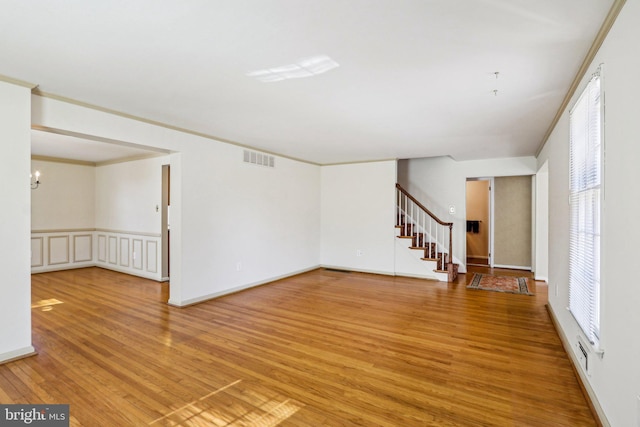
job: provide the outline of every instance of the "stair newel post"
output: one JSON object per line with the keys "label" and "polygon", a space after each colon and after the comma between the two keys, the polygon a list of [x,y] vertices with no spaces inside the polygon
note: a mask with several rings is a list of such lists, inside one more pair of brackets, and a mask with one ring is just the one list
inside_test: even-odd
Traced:
{"label": "stair newel post", "polygon": [[404,220],[404,235],[407,235],[408,233],[408,219],[409,215],[408,208],[408,199],[406,195],[404,197],[404,211],[405,215]]}
{"label": "stair newel post", "polygon": [[432,237],[433,239],[432,228],[433,221],[430,217],[429,222],[429,256],[427,257],[431,258],[431,253],[432,251],[431,249]]}
{"label": "stair newel post", "polygon": [[448,263],[452,263],[453,261],[452,242],[452,233],[453,223],[450,223],[449,226],[449,256]]}
{"label": "stair newel post", "polygon": [[400,199],[400,194],[397,188],[396,189],[396,226],[400,225],[401,221]]}
{"label": "stair newel post", "polygon": [[421,228],[422,232],[421,247],[425,248],[425,244],[426,238],[425,240],[426,234],[426,214],[423,210],[422,212],[422,221]]}
{"label": "stair newel post", "polygon": [[[423,251],[425,261],[436,262],[437,266],[435,272],[440,273],[447,271],[449,281],[454,281],[457,275],[458,265],[453,262],[453,223],[440,220],[429,209],[425,207],[398,184],[396,185],[398,193],[399,225],[402,231],[400,238],[410,238],[412,244],[409,249],[419,249]],[[446,226],[449,228],[449,241],[447,246]]]}

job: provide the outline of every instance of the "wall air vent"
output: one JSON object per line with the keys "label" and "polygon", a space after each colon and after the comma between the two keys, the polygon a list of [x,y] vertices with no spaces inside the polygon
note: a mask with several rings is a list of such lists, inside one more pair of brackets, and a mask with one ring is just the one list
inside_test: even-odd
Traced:
{"label": "wall air vent", "polygon": [[578,339],[576,345],[576,354],[580,363],[580,365],[583,369],[586,374],[590,375],[589,355],[590,355],[589,347],[585,343],[582,338],[583,337],[578,336]]}
{"label": "wall air vent", "polygon": [[275,167],[275,160],[274,156],[254,151],[244,150],[243,153],[243,160],[244,162],[266,167],[273,168]]}

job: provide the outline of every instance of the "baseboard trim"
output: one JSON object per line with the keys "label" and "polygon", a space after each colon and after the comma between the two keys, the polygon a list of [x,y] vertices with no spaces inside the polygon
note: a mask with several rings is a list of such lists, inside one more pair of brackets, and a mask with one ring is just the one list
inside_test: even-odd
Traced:
{"label": "baseboard trim", "polygon": [[511,269],[522,270],[531,271],[531,266],[519,266],[509,265],[495,264],[491,267],[496,268],[500,268]]}
{"label": "baseboard trim", "polygon": [[[442,281],[434,277],[426,277],[418,275],[414,275],[410,273],[405,273],[399,274],[395,273],[397,274],[393,274],[393,276],[398,277],[414,278],[426,280],[431,281],[438,283],[447,283],[446,281]],[[446,271],[441,274],[447,274]]]}
{"label": "baseboard trim", "polygon": [[67,265],[51,265],[43,267],[32,267],[31,274],[36,274],[67,270],[79,269],[92,267],[96,267],[98,265],[94,262],[80,262],[76,263],[71,263]]}
{"label": "baseboard trim", "polygon": [[188,299],[180,302],[169,299],[168,305],[180,308],[184,308],[201,303],[228,295],[271,283],[282,279],[291,277],[311,271],[316,270],[321,267],[319,265],[304,269],[266,279],[264,280],[258,281],[232,288],[199,297]]}
{"label": "baseboard trim", "polygon": [[548,277],[544,276],[537,276],[537,275],[533,278],[537,281],[543,281],[547,283],[548,283]]}
{"label": "baseboard trim", "polygon": [[0,365],[12,362],[17,360],[36,355],[37,353],[33,346],[29,346],[20,349],[0,354]]}
{"label": "baseboard trim", "polygon": [[150,273],[148,274],[141,270],[122,268],[116,265],[99,262],[100,263],[92,262],[83,262],[68,265],[54,266],[49,266],[42,268],[32,268],[31,275],[36,274],[54,272],[59,271],[79,269],[95,267],[113,271],[159,282],[165,281],[169,281],[169,278],[161,278]]}
{"label": "baseboard trim", "polygon": [[592,413],[599,427],[611,427],[611,426],[589,382],[584,376],[584,374],[579,367],[579,362],[576,358],[575,353],[573,352],[571,344],[559,323],[556,315],[551,305],[547,302],[546,307],[555,330],[561,341],[566,354],[568,355],[571,365]]}
{"label": "baseboard trim", "polygon": [[323,264],[319,266],[322,268],[340,270],[363,273],[375,274],[380,275],[393,276],[397,275],[394,272],[374,270],[362,269],[358,269],[350,267],[330,265]]}

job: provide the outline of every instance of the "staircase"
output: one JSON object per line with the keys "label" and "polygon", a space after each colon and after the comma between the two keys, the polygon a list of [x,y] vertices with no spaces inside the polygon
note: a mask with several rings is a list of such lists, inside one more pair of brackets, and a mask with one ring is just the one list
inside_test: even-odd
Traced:
{"label": "staircase", "polygon": [[[398,241],[398,249],[396,253],[396,269],[404,271],[407,275],[434,279],[442,281],[453,282],[457,277],[459,264],[453,263],[452,235],[453,223],[443,221],[438,218],[398,184],[396,184],[396,234]],[[401,250],[409,251],[409,256]]]}

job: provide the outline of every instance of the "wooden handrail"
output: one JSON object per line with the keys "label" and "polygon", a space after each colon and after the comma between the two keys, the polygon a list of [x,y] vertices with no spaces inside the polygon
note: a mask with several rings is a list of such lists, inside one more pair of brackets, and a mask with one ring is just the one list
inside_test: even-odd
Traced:
{"label": "wooden handrail", "polygon": [[452,222],[445,222],[441,220],[434,214],[411,195],[403,188],[400,184],[396,183],[396,188],[403,194],[420,208],[424,211],[433,219],[439,224],[447,227],[452,228],[453,224]]}
{"label": "wooden handrail", "polygon": [[[455,280],[458,271],[456,266],[453,262],[453,222],[447,222],[443,221],[421,203],[404,189],[400,184],[396,183],[396,187],[407,199],[411,200],[414,204],[428,215],[436,222],[444,227],[449,227],[449,252],[445,259],[447,264],[448,280],[451,281]],[[441,268],[445,268],[443,264]],[[400,208],[399,204],[397,208]]]}

